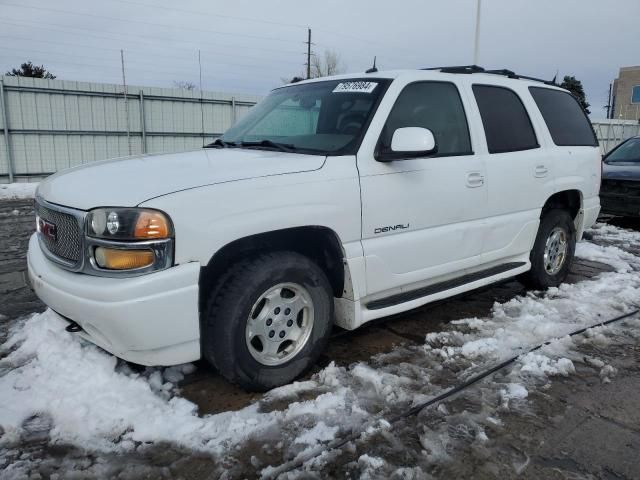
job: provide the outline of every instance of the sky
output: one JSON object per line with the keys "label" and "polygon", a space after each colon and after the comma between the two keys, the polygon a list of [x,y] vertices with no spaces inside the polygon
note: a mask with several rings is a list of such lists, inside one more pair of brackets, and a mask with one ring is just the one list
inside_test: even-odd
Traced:
{"label": "sky", "polygon": [[[477,0],[352,0],[309,2],[302,0],[224,0],[102,0],[0,0],[0,71],[6,71],[27,60],[43,65],[60,79],[113,83],[122,83],[120,49],[124,51],[126,81],[131,85],[172,87],[177,80],[200,84],[198,53],[200,49],[203,89],[225,92],[263,94],[305,70],[307,27],[312,29],[313,53],[321,55],[327,50],[338,52],[344,72],[362,72],[371,66],[374,55],[379,69],[414,68],[473,63]],[[583,82],[593,118],[604,118],[609,86],[622,66],[639,65],[640,0],[482,0],[479,63],[486,68],[507,68],[522,74],[548,79],[571,74]]]}

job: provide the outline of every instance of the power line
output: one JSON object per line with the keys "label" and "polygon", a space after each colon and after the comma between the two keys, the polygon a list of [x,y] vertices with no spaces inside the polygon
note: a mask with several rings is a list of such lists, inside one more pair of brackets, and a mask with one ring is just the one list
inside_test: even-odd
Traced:
{"label": "power line", "polygon": [[[118,64],[116,63],[107,65],[105,64],[100,64],[82,63],[56,60],[52,63],[57,64],[76,66],[85,68],[91,66],[93,70],[106,72],[117,75]],[[169,75],[174,78],[182,72],[177,71],[173,71],[154,69],[146,67],[138,68],[134,66],[129,66],[126,70],[149,73]],[[232,76],[226,75],[223,73],[215,77],[209,77],[213,79],[228,79],[233,80],[238,83],[250,83],[254,80],[247,76]],[[10,57],[5,54],[0,54],[0,57],[13,60],[14,57]],[[107,68],[110,66],[114,68]]]}
{"label": "power line", "polygon": [[30,9],[41,11],[43,10],[68,15],[72,15],[96,18],[102,21],[107,20],[111,20],[119,22],[126,22],[158,27],[187,30],[191,32],[197,31],[209,34],[220,35],[249,38],[254,39],[290,43],[292,41],[276,37],[268,37],[241,33],[227,32],[205,29],[168,24],[164,24],[118,17],[105,16],[105,15],[77,12],[40,6],[24,5],[14,4],[5,2],[3,5],[17,8]]}
{"label": "power line", "polygon": [[[19,8],[44,9],[60,13],[64,13],[110,19],[118,21],[135,22],[169,28],[177,28],[186,29],[190,31],[201,31],[207,33],[213,33],[217,34],[280,41],[284,43],[294,41],[273,37],[267,37],[229,32],[220,32],[209,30],[165,24],[160,24],[120,18],[114,17],[105,17],[98,15],[40,7],[18,5],[17,4],[4,4]],[[374,44],[379,46],[375,51],[386,50],[393,47],[394,51],[393,56],[403,56],[408,59],[409,57],[399,52],[406,51],[406,46],[395,46],[387,42],[381,42],[370,39],[363,38],[337,31],[325,29],[319,29],[317,30],[329,33],[333,36],[339,36],[365,43],[369,45]],[[152,6],[149,4],[143,4],[126,0],[113,0],[122,2],[147,6]],[[198,42],[186,41],[172,38],[171,42],[194,43]],[[167,41],[166,37],[151,36],[147,35],[146,37]],[[275,50],[260,46],[252,46],[252,49]],[[308,28],[301,25],[291,24],[282,24],[289,26],[303,28]],[[217,16],[238,19],[245,19],[242,17],[234,17],[215,14]],[[184,10],[168,7],[163,7],[166,9],[180,11]],[[293,51],[288,51],[276,50],[282,53],[297,53]],[[261,22],[278,24],[282,22],[261,21]],[[341,45],[339,50],[343,51],[346,45]],[[198,12],[198,14],[206,15],[206,12]],[[115,32],[107,32],[119,35],[123,35]],[[31,21],[34,23],[46,24],[45,23]],[[412,57],[412,62],[418,57]],[[141,37],[133,34],[126,35]],[[190,11],[195,14],[197,11]],[[330,47],[335,49],[335,45]],[[217,47],[221,44],[216,43]]]}
{"label": "power line", "polygon": [[[169,38],[165,36],[149,35],[138,35],[129,33],[125,33],[106,31],[106,33],[122,37],[133,37],[143,39],[135,41],[156,45],[150,39],[166,42],[177,43],[185,43],[195,45],[213,45],[218,47],[223,46],[235,48],[239,45],[222,44],[218,42],[212,42],[188,40]],[[94,29],[84,29],[80,27],[61,27],[56,24],[44,22],[39,22],[31,20],[21,20],[9,18],[10,20],[20,22],[24,24],[49,25],[49,28],[41,28],[43,29],[67,34],[89,36],[110,40],[121,40],[112,36],[96,35]],[[251,46],[251,50],[262,50],[283,53],[297,54],[298,52],[294,50],[284,50],[259,46]],[[9,22],[0,21],[0,23],[22,27],[25,25],[14,24]],[[69,30],[78,30],[84,33],[69,32]],[[50,28],[52,26],[56,28]]]}
{"label": "power line", "polygon": [[147,7],[155,9],[159,9],[179,12],[201,16],[204,15],[212,17],[224,18],[236,20],[247,21],[266,24],[298,28],[308,28],[304,25],[280,22],[254,18],[237,16],[226,15],[202,11],[182,9],[171,7],[157,5],[157,3],[152,4],[146,3],[135,2],[127,0],[111,0],[112,2],[116,2]]}
{"label": "power line", "polygon": [[[5,50],[13,52],[14,51],[26,52],[26,54],[40,53],[46,55],[62,56],[67,59],[69,54],[47,50],[41,50],[26,48],[7,48],[0,47]],[[255,71],[259,69],[264,72],[264,67],[257,65],[252,65],[214,60],[207,63],[219,65],[230,65],[236,67],[250,68]],[[178,60],[180,62],[189,62],[185,57],[161,55],[156,54],[150,55],[146,53],[142,54],[145,58],[154,57]],[[159,63],[155,62],[135,61],[135,65],[148,65],[155,68]],[[72,58],[83,58],[95,60],[96,56],[74,54]],[[179,68],[188,68],[194,65],[191,63],[178,63]],[[115,53],[120,51],[117,49],[95,48]],[[194,54],[194,61],[198,51],[191,51],[190,53]],[[129,55],[136,52],[126,49]],[[273,71],[279,71],[282,69],[272,68]],[[7,38],[7,37],[0,35],[0,38]],[[269,66],[276,67],[273,63]],[[48,43],[58,43],[56,42],[45,42]],[[69,46],[74,44],[65,44]],[[91,47],[83,47],[86,48],[93,48]]]}

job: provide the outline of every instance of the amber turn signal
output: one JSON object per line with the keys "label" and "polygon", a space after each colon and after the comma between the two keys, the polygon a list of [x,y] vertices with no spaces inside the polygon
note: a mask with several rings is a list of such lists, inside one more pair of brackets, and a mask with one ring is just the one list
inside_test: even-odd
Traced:
{"label": "amber turn signal", "polygon": [[142,211],[138,216],[135,227],[134,236],[137,239],[162,239],[170,237],[170,227],[165,215],[154,211]]}
{"label": "amber turn signal", "polygon": [[100,268],[114,270],[127,270],[146,267],[152,265],[154,261],[154,253],[150,250],[134,250],[114,249],[102,247],[97,247],[94,254],[96,263]]}

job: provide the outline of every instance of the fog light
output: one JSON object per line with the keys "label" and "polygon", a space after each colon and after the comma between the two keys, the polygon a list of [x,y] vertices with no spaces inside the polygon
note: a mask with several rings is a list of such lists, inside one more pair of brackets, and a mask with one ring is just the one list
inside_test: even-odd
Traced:
{"label": "fog light", "polygon": [[153,264],[154,260],[154,253],[150,250],[132,250],[114,249],[102,247],[96,247],[94,254],[96,263],[101,268],[115,270],[124,270],[142,268]]}

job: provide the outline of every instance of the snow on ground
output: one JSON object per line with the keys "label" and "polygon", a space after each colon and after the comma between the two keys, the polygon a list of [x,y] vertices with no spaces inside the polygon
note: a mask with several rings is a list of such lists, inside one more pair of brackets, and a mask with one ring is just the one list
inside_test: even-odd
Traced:
{"label": "snow on ground", "polygon": [[39,183],[13,183],[9,184],[0,184],[0,200],[9,199],[16,199],[33,198],[37,187]]}
{"label": "snow on ground", "polygon": [[[596,328],[585,337],[567,337],[568,333],[630,311],[640,302],[640,259],[624,250],[640,248],[640,233],[599,225],[590,231],[593,239],[618,245],[605,247],[585,241],[578,246],[577,255],[612,265],[616,271],[600,275],[595,279],[516,297],[504,303],[496,303],[488,317],[456,320],[439,332],[427,335],[424,346],[402,347],[349,367],[331,364],[309,380],[270,391],[260,401],[242,410],[198,417],[195,405],[180,396],[173,384],[192,369],[191,365],[137,372],[97,348],[63,331],[65,323],[49,310],[15,324],[0,352],[0,466],[4,455],[19,444],[26,423],[43,416],[51,420],[50,443],[75,445],[94,452],[128,452],[140,447],[145,442],[166,442],[215,455],[237,455],[250,440],[264,446],[251,454],[251,464],[266,474],[278,473],[276,460],[306,458],[330,441],[354,431],[364,431],[363,438],[391,428],[386,419],[432,397],[508,357],[523,354],[506,379],[494,385],[502,409],[516,408],[526,402],[530,390],[546,383],[551,375],[572,375],[577,358],[574,347],[585,341],[605,344],[616,326]],[[473,438],[475,442],[486,442],[485,425],[500,422],[497,408],[469,418],[457,433],[429,429],[419,435],[425,453],[431,461],[446,461],[448,444],[455,435]],[[356,462],[362,475],[375,478],[384,467],[384,459],[363,454]],[[322,468],[332,461],[332,455],[327,453],[305,463],[298,473]],[[616,373],[600,359],[592,358],[604,381]],[[19,474],[30,460],[26,458],[7,466],[4,472]],[[533,346],[553,338],[557,339],[534,353],[525,353]],[[447,406],[442,403],[436,412],[447,415]],[[412,465],[402,465],[395,472],[403,471]]]}

